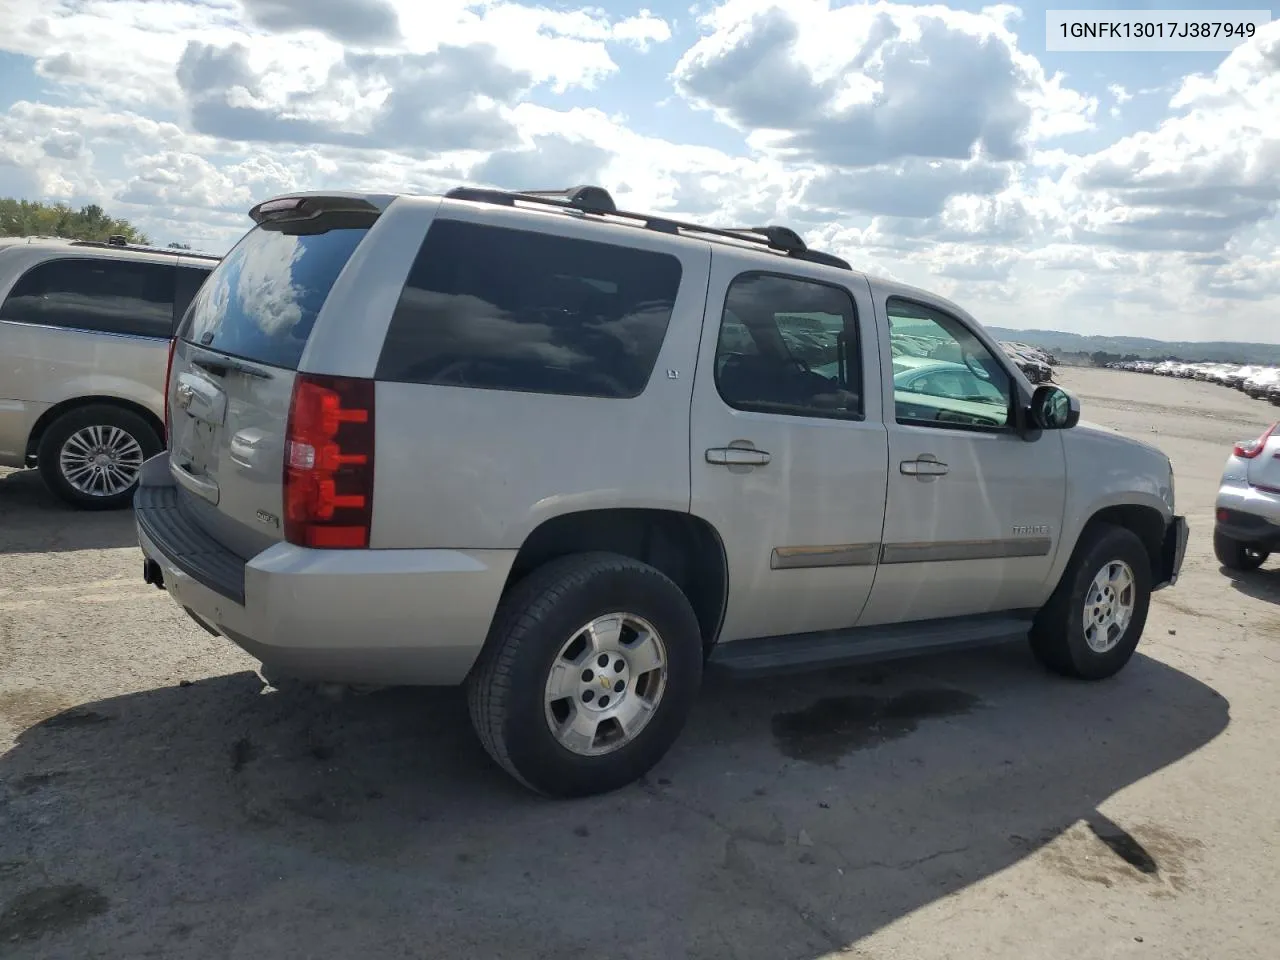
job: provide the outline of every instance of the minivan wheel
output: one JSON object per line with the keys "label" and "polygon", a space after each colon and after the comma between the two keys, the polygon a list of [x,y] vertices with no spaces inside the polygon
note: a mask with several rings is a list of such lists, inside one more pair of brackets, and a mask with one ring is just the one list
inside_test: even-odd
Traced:
{"label": "minivan wheel", "polygon": [[135,490],[142,463],[163,450],[162,441],[150,424],[140,415],[119,407],[103,404],[94,404],[72,409],[58,418],[45,429],[37,449],[37,466],[50,489],[64,501],[84,509],[116,509],[128,506]]}
{"label": "minivan wheel", "polygon": [[683,728],[701,683],[703,660],[699,625],[687,598],[671,580],[653,567],[622,555],[595,553],[562,557],[534,571],[509,591],[500,604],[484,649],[467,681],[471,720],[485,749],[508,773],[538,793],[555,797],[583,796],[616,790],[640,778],[662,758]]}
{"label": "minivan wheel", "polygon": [[1221,565],[1229,570],[1246,572],[1258,569],[1269,558],[1269,551],[1233,539],[1215,530],[1213,543],[1215,555]]}
{"label": "minivan wheel", "polygon": [[1032,651],[1046,667],[1060,674],[1086,680],[1102,680],[1119,672],[1131,658],[1142,635],[1149,610],[1152,581],[1150,558],[1141,540],[1129,529],[1102,523],[1085,532],[1057,589],[1035,618],[1031,634]]}

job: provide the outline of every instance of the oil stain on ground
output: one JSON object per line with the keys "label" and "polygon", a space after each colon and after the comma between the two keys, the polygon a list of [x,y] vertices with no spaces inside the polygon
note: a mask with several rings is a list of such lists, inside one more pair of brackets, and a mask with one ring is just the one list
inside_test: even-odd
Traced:
{"label": "oil stain on ground", "polygon": [[981,705],[979,698],[964,691],[948,688],[929,688],[909,691],[890,697],[855,695],[825,698],[800,711],[776,714],[773,718],[772,730],[781,752],[791,758],[817,764],[833,765],[847,753],[903,737],[914,731],[921,720],[962,715]]}
{"label": "oil stain on ground", "polygon": [[1159,871],[1159,865],[1151,852],[1128,831],[1098,813],[1086,821],[1092,834],[1122,860],[1141,873],[1147,875],[1156,875]]}
{"label": "oil stain on ground", "polygon": [[36,888],[19,895],[8,902],[0,913],[0,944],[34,939],[79,925],[106,912],[109,900],[95,889],[79,884],[70,884]]}
{"label": "oil stain on ground", "polygon": [[1129,831],[1096,811],[1047,845],[1039,854],[1045,862],[1070,878],[1111,888],[1119,884],[1142,883],[1151,895],[1159,897],[1174,896],[1188,888],[1193,864],[1202,845],[1198,840],[1179,835],[1157,824],[1144,823]]}

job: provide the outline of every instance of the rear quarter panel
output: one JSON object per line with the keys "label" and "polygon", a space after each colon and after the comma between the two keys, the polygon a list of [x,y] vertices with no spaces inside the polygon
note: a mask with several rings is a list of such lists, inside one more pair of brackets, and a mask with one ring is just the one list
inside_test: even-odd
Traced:
{"label": "rear quarter panel", "polygon": [[608,399],[382,382],[376,388],[377,443],[372,547],[390,548],[516,549],[540,523],[559,515],[591,509],[619,507],[689,510],[689,420],[693,376],[705,305],[711,255],[708,244],[624,228],[608,228],[559,216],[446,201],[450,217],[651,249],[678,255],[682,264],[681,283],[668,330],[646,389],[635,399]]}

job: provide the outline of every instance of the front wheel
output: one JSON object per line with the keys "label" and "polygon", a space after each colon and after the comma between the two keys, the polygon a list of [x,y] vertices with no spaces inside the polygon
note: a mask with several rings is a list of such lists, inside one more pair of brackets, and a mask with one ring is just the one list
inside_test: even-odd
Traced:
{"label": "front wheel", "polygon": [[467,681],[472,723],[485,749],[508,773],[540,794],[557,797],[576,797],[612,791],[637,780],[660,760],[680,733],[699,689],[703,663],[701,636],[694,612],[681,590],[657,569],[625,556],[599,553],[572,555],[551,562],[520,581],[501,601],[482,654]]}
{"label": "front wheel", "polygon": [[1031,634],[1032,651],[1045,666],[1062,675],[1089,680],[1105,679],[1117,673],[1130,661],[1144,629],[1150,602],[1152,579],[1150,558],[1141,540],[1127,528],[1101,524],[1085,532],[1057,589],[1035,618]]}
{"label": "front wheel", "polygon": [[1215,531],[1213,544],[1215,555],[1221,565],[1229,570],[1246,572],[1258,569],[1269,558],[1269,551],[1235,540]]}
{"label": "front wheel", "polygon": [[163,441],[147,420],[133,411],[107,404],[93,404],[75,408],[60,416],[45,429],[37,449],[37,466],[50,489],[64,501],[83,509],[119,509],[129,505],[144,461],[163,450]]}

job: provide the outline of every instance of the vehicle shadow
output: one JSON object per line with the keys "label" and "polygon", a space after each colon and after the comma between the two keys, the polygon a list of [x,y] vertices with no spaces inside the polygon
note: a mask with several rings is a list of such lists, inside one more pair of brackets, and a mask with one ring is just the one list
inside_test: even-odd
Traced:
{"label": "vehicle shadow", "polygon": [[1046,677],[1016,648],[779,681],[710,684],[683,738],[649,778],[614,795],[557,803],[531,796],[492,765],[472,737],[459,693],[400,690],[335,701],[291,691],[265,692],[255,674],[241,673],[84,704],[27,728],[0,762],[0,938],[12,957],[430,956],[435,960],[478,957],[815,958],[847,946],[908,913],[1032,856],[1079,884],[1146,885],[1157,895],[1176,883],[1198,844],[1151,822],[1115,824],[1097,812],[1107,797],[1199,749],[1229,725],[1229,703],[1212,688],[1143,655],[1110,683],[1079,684]]}
{"label": "vehicle shadow", "polygon": [[1280,570],[1272,569],[1261,569],[1254,571],[1239,571],[1221,567],[1219,571],[1231,581],[1233,589],[1249,597],[1275,604],[1280,603]]}
{"label": "vehicle shadow", "polygon": [[78,510],[66,504],[49,491],[36,470],[7,471],[0,468],[0,553],[50,553],[136,546],[137,538],[131,510],[91,511]]}

